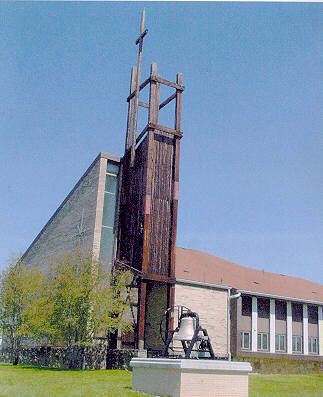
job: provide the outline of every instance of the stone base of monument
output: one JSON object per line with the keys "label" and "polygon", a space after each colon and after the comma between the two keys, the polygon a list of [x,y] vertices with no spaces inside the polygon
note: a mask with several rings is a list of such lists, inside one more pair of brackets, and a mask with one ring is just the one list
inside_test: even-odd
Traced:
{"label": "stone base of monument", "polygon": [[185,397],[248,397],[248,374],[252,372],[251,363],[216,360],[173,359],[161,358],[133,358],[130,363],[133,370],[132,385],[135,390],[158,396]]}

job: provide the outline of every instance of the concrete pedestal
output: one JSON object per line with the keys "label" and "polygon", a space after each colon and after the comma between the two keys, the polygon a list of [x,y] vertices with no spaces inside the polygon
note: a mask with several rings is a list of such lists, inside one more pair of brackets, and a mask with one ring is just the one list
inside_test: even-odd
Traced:
{"label": "concrete pedestal", "polygon": [[135,390],[159,396],[184,397],[248,397],[248,375],[252,370],[250,363],[245,362],[241,362],[209,360],[202,360],[154,358],[149,359],[139,358],[133,358],[130,363],[133,369],[132,385]]}

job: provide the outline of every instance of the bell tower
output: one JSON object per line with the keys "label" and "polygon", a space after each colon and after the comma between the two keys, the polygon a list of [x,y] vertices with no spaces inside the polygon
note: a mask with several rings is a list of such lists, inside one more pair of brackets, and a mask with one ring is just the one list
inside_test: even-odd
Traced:
{"label": "bell tower", "polygon": [[[161,350],[163,346],[159,334],[159,323],[165,310],[174,304],[175,264],[175,255],[177,220],[179,173],[180,141],[182,136],[181,125],[182,94],[184,90],[182,73],[178,73],[175,82],[164,79],[157,73],[157,64],[152,64],[148,78],[140,82],[143,44],[148,31],[144,27],[145,14],[142,12],[139,36],[136,42],[138,46],[138,58],[137,67],[132,68],[128,106],[127,130],[124,156],[122,162],[122,172],[117,260],[131,268],[136,275],[135,287],[138,297],[136,308],[137,325],[135,333],[135,345],[141,349]],[[159,115],[164,107],[174,105],[174,125],[168,126],[159,124]],[[147,110],[147,121],[142,131],[137,131],[139,106]],[[170,87],[174,93],[161,102],[162,86]],[[144,89],[149,89],[149,103],[140,100],[140,96]],[[168,318],[166,326],[170,326],[172,319]]]}

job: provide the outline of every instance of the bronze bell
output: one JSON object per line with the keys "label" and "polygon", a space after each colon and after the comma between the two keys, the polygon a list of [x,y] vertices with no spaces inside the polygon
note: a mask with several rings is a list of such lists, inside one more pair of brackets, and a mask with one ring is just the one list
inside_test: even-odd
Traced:
{"label": "bronze bell", "polygon": [[184,341],[188,341],[192,340],[195,330],[196,326],[195,322],[195,318],[189,317],[183,317],[180,322],[179,332],[174,335],[174,340]]}

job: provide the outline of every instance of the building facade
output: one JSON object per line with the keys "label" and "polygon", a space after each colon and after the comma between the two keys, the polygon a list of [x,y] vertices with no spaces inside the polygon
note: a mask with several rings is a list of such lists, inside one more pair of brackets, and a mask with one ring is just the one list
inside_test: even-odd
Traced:
{"label": "building facade", "polygon": [[[323,285],[293,277],[251,269],[195,250],[176,248],[175,262],[174,304],[186,306],[199,313],[201,322],[208,330],[216,354],[221,357],[236,356],[258,356],[323,358]],[[24,262],[28,265],[36,265],[45,269],[65,254],[76,248],[92,252],[94,258],[101,261],[110,269],[117,252],[118,238],[118,221],[120,189],[122,174],[122,166],[119,158],[105,153],[100,153],[35,239],[23,256]],[[161,305],[153,303],[165,300],[162,284],[156,284],[149,291],[151,310],[147,311],[145,335],[145,349],[159,351],[162,347],[159,335],[159,324],[167,301]],[[136,340],[130,335],[122,341],[123,347],[130,348],[136,347]],[[136,311],[137,303],[137,295],[133,303]],[[235,300],[230,298],[239,295]]]}
{"label": "building facade", "polygon": [[[233,356],[253,356],[313,358],[323,359],[323,286],[313,282],[294,277],[257,270],[243,266],[197,251],[177,248],[176,275],[177,283],[184,279],[186,283],[191,282],[199,288],[197,295],[197,305],[204,306],[212,306],[220,303],[212,297],[200,299],[201,292],[217,288],[223,291],[227,288],[228,304],[223,306],[223,313],[227,308],[227,317],[228,331],[226,340],[229,354]],[[212,323],[216,324],[220,314],[214,316],[210,315]],[[221,337],[218,330],[215,334],[215,340]],[[190,302],[196,302],[192,293]]]}
{"label": "building facade", "polygon": [[[184,90],[183,75],[178,73],[174,82],[157,75],[157,64],[152,64],[149,77],[140,84],[141,55],[143,39],[147,33],[142,24],[141,33],[137,41],[139,48],[137,68],[132,68],[128,106],[127,129],[124,154],[121,158],[108,154],[100,153],[35,239],[22,257],[27,266],[39,266],[45,270],[65,254],[77,248],[86,252],[91,252],[95,260],[100,260],[108,269],[119,264],[133,271],[135,275],[132,294],[132,311],[134,315],[134,333],[121,337],[120,346],[159,351],[164,347],[159,330],[160,321],[167,308],[176,305],[183,305],[198,313],[202,324],[208,330],[216,356],[229,357],[233,355],[264,355],[323,357],[323,286],[309,281],[247,268],[201,252],[176,247],[179,176],[180,141],[183,135],[181,124],[182,94]],[[173,103],[174,121],[172,126],[160,125],[159,111]],[[147,120],[142,132],[137,132],[138,105],[147,110]],[[145,88],[149,90],[149,102],[140,101],[139,95]],[[174,91],[172,95],[161,101],[163,86]],[[165,322],[165,329],[172,329],[174,320],[170,315]]]}

